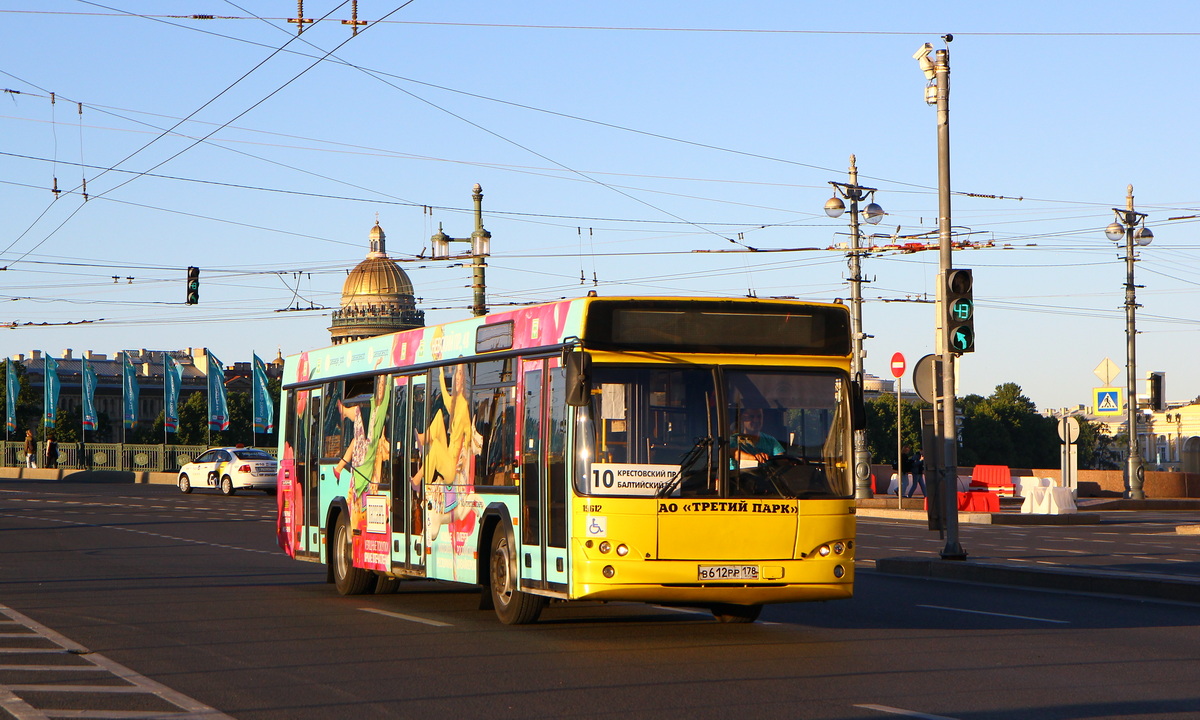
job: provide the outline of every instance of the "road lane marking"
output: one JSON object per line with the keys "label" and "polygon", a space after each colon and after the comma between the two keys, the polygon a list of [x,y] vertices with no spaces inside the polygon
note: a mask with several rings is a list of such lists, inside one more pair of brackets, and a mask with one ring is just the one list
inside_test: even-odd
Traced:
{"label": "road lane marking", "polygon": [[972,614],[1010,618],[1058,624],[1071,624],[1070,621],[1042,618],[1018,615],[948,607],[944,606],[926,605],[917,605],[917,607],[942,610]]}
{"label": "road lane marking", "polygon": [[950,717],[917,712],[888,706],[872,704],[858,704],[853,707],[864,709],[873,710],[885,713],[899,715],[926,720],[958,720]]}
{"label": "road lane marking", "polygon": [[452,624],[424,618],[392,612],[373,608],[358,608],[362,611],[422,624],[438,627],[452,627]]}
{"label": "road lane marking", "polygon": [[[54,648],[22,649],[1,648],[0,652],[69,654],[85,664],[53,667],[54,672],[65,670],[86,670],[108,673],[128,684],[122,685],[28,684],[0,684],[0,710],[5,710],[22,720],[41,720],[52,717],[132,718],[152,716],[156,717],[205,718],[209,720],[233,720],[233,718],[138,673],[98,653],[92,652],[82,645],[20,613],[7,606],[0,605],[0,615],[29,628],[31,636],[38,637],[54,644]],[[150,713],[142,712],[123,712],[94,709],[60,710],[36,707],[18,693],[35,693],[44,700],[44,693],[115,693],[152,695],[178,709]],[[24,670],[43,670],[47,666],[32,664],[14,666]]]}

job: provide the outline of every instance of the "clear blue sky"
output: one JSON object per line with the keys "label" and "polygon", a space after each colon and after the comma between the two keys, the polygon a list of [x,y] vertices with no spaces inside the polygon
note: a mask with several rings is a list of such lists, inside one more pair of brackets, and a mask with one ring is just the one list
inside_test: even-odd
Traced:
{"label": "clear blue sky", "polygon": [[[384,21],[349,34],[350,2],[308,0],[304,14],[320,21],[296,39],[293,0],[156,2],[38,0],[0,5],[0,87],[17,91],[0,96],[0,290],[3,353],[209,347],[227,363],[328,344],[328,311],[275,312],[283,307],[337,306],[346,269],[361,261],[376,213],[432,324],[468,315],[470,271],[452,263],[414,260],[440,223],[451,236],[469,236],[471,186],[484,186],[485,225],[495,237],[487,278],[492,307],[586,293],[792,296],[823,300],[849,296],[843,244],[849,224],[823,215],[831,180],[844,181],[850,153],[888,215],[872,232],[907,235],[936,230],[936,111],[923,102],[924,79],[911,55],[922,44],[950,32],[952,189],[1007,199],[953,198],[953,220],[964,238],[997,246],[955,253],[955,265],[975,268],[978,351],[960,363],[960,393],[989,394],[998,383],[1017,382],[1041,408],[1087,404],[1102,359],[1125,366],[1124,261],[1103,232],[1130,183],[1156,237],[1138,263],[1138,374],[1165,370],[1170,401],[1200,396],[1200,250],[1195,118],[1200,5],[1162,2],[1011,3],[608,2],[601,3],[360,0],[359,18]],[[934,346],[933,305],[895,300],[933,299],[938,253],[879,253],[864,262],[868,372],[889,378],[888,360],[898,350],[913,362]],[[202,267],[201,304],[184,306],[184,268]],[[789,253],[729,252],[747,247],[808,249]],[[166,15],[217,15],[204,21]]]}

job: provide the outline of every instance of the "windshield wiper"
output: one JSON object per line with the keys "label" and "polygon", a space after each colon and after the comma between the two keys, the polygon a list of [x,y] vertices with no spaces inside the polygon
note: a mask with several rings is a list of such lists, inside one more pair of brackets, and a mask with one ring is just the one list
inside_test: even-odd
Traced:
{"label": "windshield wiper", "polygon": [[696,439],[695,444],[680,458],[679,469],[670,480],[661,488],[655,497],[666,497],[675,491],[682,480],[683,473],[705,453],[712,444],[713,440],[711,436],[704,436]]}

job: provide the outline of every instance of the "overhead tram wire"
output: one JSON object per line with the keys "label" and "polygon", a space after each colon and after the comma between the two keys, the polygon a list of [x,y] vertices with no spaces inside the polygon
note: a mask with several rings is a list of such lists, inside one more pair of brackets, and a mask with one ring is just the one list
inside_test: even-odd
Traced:
{"label": "overhead tram wire", "polygon": [[[319,58],[306,68],[247,108],[203,137],[151,167],[146,172],[150,172],[182,155],[211,137],[287,87],[322,62],[323,58]],[[212,98],[184,118],[149,142],[94,178],[93,182],[107,172],[119,166],[167,135],[234,87],[284,49],[295,38],[289,38],[288,42],[276,50]],[[84,206],[80,205],[58,226],[32,248],[14,262],[18,262],[35,249],[47,241]],[[126,185],[145,173],[140,173],[96,195],[102,197]],[[352,35],[328,52],[325,56],[331,55],[358,35]],[[389,17],[415,1],[407,0],[383,17]],[[342,2],[319,20],[323,20],[346,3]]]}
{"label": "overhead tram wire", "polygon": [[[397,85],[385,79],[379,74],[360,66],[341,59],[334,56],[336,60],[402,93],[439,111],[513,146],[553,164],[594,184],[598,185],[663,214],[730,242],[742,245],[744,244],[684,218],[654,204],[623,191],[614,185],[599,180],[539,152],[527,146],[456,113]],[[340,45],[327,53],[325,57],[333,56]],[[238,7],[232,0],[225,0],[228,4]]]}
{"label": "overhead tram wire", "polygon": [[[841,31],[765,29],[636,27],[602,26],[564,26],[389,20],[394,11],[379,19],[367,24],[398,24],[562,30],[600,30],[654,32],[739,33],[761,33],[815,35],[854,35],[929,36],[928,32],[892,31]],[[375,70],[363,69],[334,56],[333,61],[368,72],[475,98],[610,128],[704,148],[799,166],[824,172],[841,172],[830,168],[691,141],[494,98]],[[211,19],[282,21],[293,18],[240,17],[207,15],[159,15],[127,12],[87,0],[76,1],[111,10],[115,16],[136,17],[158,21],[175,27],[262,47],[272,47],[265,44],[167,20]],[[959,32],[961,36],[1069,37],[1145,37],[1196,36],[1200,33],[1176,32],[1118,32],[1097,33],[1075,32]],[[1106,208],[1109,203],[1065,200],[962,191],[952,191],[953,195],[969,197],[1087,205]],[[872,181],[916,188],[926,192],[935,192],[935,187],[875,176],[863,175]],[[285,51],[308,57],[313,56],[294,50]],[[36,14],[38,11],[0,11]],[[79,13],[83,15],[103,15],[99,13]],[[894,189],[889,192],[906,192]]]}
{"label": "overhead tram wire", "polygon": [[[361,68],[336,57],[329,61],[359,69],[370,74],[396,78],[403,81],[443,90],[449,92],[519,108],[628,132],[713,150],[751,157],[829,172],[833,170],[819,166],[786,159],[741,151],[682,139],[572,115],[544,109],[460,90],[376,70]],[[1031,202],[1040,202],[1101,207],[1107,207],[1108,202],[1094,202],[1031,197],[1023,196],[1015,197],[1003,195],[962,191],[954,191],[953,194],[965,197],[993,199],[1012,199]],[[272,47],[265,44],[196,28],[186,25],[158,20],[171,26],[209,34],[226,39],[262,47]],[[862,176],[875,181],[916,188],[923,194],[934,192],[935,188],[928,186],[875,176]],[[157,20],[158,16],[127,13],[120,14]],[[286,52],[312,58],[312,55],[288,49]],[[893,189],[889,192],[916,192]],[[85,0],[78,0],[90,4],[105,7]]]}

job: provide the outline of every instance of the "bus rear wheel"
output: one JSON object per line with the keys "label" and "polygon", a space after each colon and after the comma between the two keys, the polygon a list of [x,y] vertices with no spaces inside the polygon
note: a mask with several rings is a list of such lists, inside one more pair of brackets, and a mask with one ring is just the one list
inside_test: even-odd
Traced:
{"label": "bus rear wheel", "polygon": [[518,590],[517,566],[512,539],[506,531],[498,528],[492,535],[489,569],[490,590],[495,611],[501,621],[509,625],[530,624],[536,622],[546,603],[546,598]]}
{"label": "bus rear wheel", "polygon": [[753,622],[760,616],[762,605],[745,605],[720,604],[712,606],[711,611],[715,619],[721,623],[740,624]]}
{"label": "bus rear wheel", "polygon": [[332,549],[332,561],[335,586],[340,595],[356,595],[366,593],[370,588],[374,579],[374,573],[353,566],[353,558],[352,539],[349,524],[344,514],[339,516],[335,528],[334,541]]}

